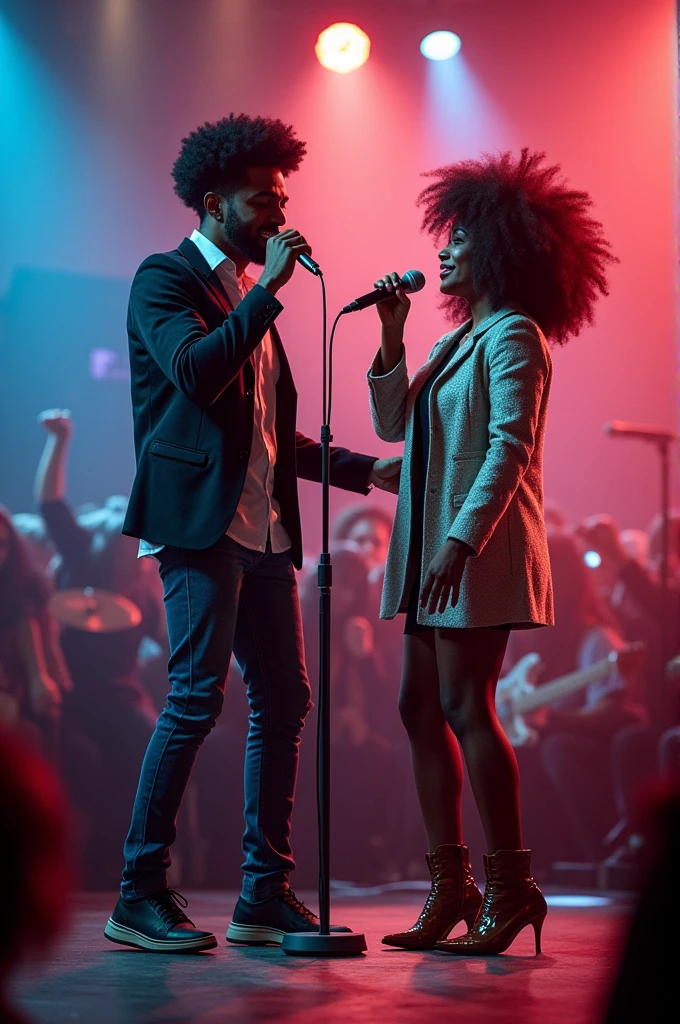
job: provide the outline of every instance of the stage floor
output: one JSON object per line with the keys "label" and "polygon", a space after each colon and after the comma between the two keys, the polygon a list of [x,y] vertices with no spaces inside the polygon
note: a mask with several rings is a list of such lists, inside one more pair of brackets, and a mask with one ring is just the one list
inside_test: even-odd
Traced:
{"label": "stage floor", "polygon": [[225,944],[224,936],[236,895],[228,892],[187,892],[191,919],[214,930],[221,942],[217,951],[191,956],[149,954],[108,943],[101,931],[115,900],[109,894],[89,893],[76,897],[69,931],[44,963],[24,967],[15,986],[19,1004],[35,1024],[62,1024],[77,1021],[89,1024],[265,1024],[434,1024],[457,1021],[463,1024],[492,1021],[504,1024],[602,1024],[602,1009],[618,960],[619,949],[631,909],[631,897],[608,896],[598,906],[563,906],[565,893],[547,892],[551,908],[543,933],[543,954],[533,956],[533,929],[525,929],[506,955],[489,958],[458,958],[435,952],[423,953],[387,949],[379,941],[385,932],[412,925],[423,902],[423,892],[333,896],[333,919],[367,935],[368,953],[351,959],[317,960],[285,956],[277,947],[251,948]]}

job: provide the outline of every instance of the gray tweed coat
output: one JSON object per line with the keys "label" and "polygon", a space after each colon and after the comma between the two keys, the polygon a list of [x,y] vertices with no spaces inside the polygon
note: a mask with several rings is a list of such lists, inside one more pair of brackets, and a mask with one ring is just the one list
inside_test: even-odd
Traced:
{"label": "gray tweed coat", "polygon": [[547,343],[536,323],[516,309],[507,306],[481,322],[437,378],[430,395],[430,453],[425,492],[423,552],[421,565],[414,564],[410,545],[412,492],[414,403],[419,392],[438,364],[445,363],[451,348],[470,330],[470,321],[440,339],[423,367],[409,380],[404,357],[389,374],[379,375],[378,356],[367,374],[374,427],[381,440],[406,441],[397,508],[385,572],[381,616],[388,619],[405,610],[410,590],[418,576],[422,585],[430,561],[449,537],[463,541],[476,552],[466,562],[458,602],[440,614],[418,609],[419,623],[452,628],[512,624],[516,629],[553,624],[552,586],[543,511],[542,459],[552,365]]}

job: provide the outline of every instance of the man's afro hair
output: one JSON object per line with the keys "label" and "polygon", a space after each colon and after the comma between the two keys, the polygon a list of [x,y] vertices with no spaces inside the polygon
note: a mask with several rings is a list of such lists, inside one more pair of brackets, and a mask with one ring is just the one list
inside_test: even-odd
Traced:
{"label": "man's afro hair", "polygon": [[246,168],[250,166],[265,166],[278,168],[285,177],[297,170],[306,152],[305,144],[296,138],[292,127],[278,119],[232,114],[215,122],[207,122],[183,139],[180,153],[173,167],[174,191],[186,206],[194,210],[202,218],[205,214],[203,200],[207,192],[225,190],[236,187],[243,181]]}
{"label": "man's afro hair", "polygon": [[[474,290],[487,292],[496,308],[511,300],[519,304],[538,324],[552,341],[561,345],[592,321],[598,296],[608,294],[606,274],[609,264],[619,261],[611,252],[600,223],[588,213],[593,202],[588,193],[571,189],[562,179],[559,165],[545,165],[545,154],[523,148],[518,159],[509,152],[482,155],[481,160],[465,160],[427,173],[434,181],[420,193],[418,201],[424,208],[423,228],[439,240],[445,238],[456,224],[469,228],[473,236],[471,267]],[[455,321],[470,315],[467,303],[459,297],[447,297],[443,304]]]}

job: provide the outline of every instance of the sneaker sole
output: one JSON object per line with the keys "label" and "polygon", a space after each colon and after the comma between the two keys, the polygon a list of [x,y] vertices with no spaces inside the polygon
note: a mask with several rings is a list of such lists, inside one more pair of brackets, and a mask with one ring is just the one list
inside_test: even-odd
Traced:
{"label": "sneaker sole", "polygon": [[229,924],[226,936],[227,941],[235,944],[258,945],[273,944],[280,945],[286,933],[279,929],[262,925],[258,926],[234,923],[233,921]]}
{"label": "sneaker sole", "polygon": [[218,943],[216,937],[212,934],[203,937],[180,941],[174,941],[155,939],[133,929],[115,922],[111,917],[105,926],[104,933],[105,937],[115,943],[132,946],[147,951],[163,953],[190,953],[203,951],[217,947]]}

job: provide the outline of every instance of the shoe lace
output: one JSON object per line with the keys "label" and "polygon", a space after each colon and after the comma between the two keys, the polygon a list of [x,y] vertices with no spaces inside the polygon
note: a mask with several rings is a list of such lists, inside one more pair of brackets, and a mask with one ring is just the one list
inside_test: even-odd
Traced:
{"label": "shoe lace", "polygon": [[186,908],[188,904],[187,900],[178,892],[172,889],[168,889],[150,898],[149,903],[159,916],[164,924],[171,926],[185,922],[192,923],[182,908]]}
{"label": "shoe lace", "polygon": [[419,916],[417,924],[419,924],[424,920],[428,918],[438,896],[439,895],[438,886],[432,884],[424,906]]}
{"label": "shoe lace", "polygon": [[302,901],[298,899],[293,890],[289,888],[284,891],[281,895],[281,900],[291,908],[296,913],[310,922],[316,922],[316,915],[310,909],[306,907]]}
{"label": "shoe lace", "polygon": [[450,880],[438,878],[432,881],[430,889],[423,908],[417,922],[416,927],[423,921],[428,918],[437,900],[446,890],[451,884]]}

